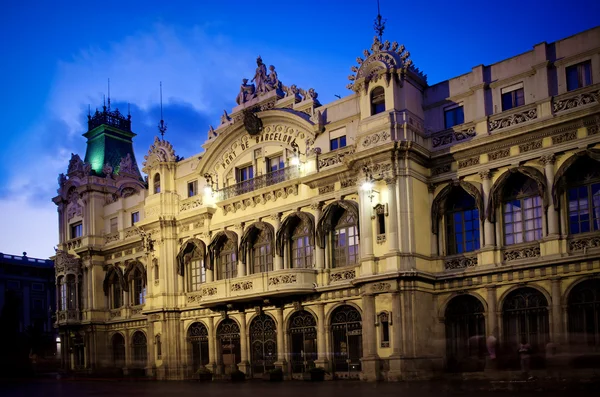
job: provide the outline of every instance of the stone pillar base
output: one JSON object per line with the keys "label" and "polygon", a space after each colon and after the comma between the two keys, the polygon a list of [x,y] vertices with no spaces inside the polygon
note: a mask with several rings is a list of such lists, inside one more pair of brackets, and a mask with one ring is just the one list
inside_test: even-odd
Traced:
{"label": "stone pillar base", "polygon": [[325,370],[329,372],[330,371],[328,359],[318,359],[314,361],[315,367],[321,367],[325,369]]}
{"label": "stone pillar base", "polygon": [[401,362],[402,357],[399,355],[391,355],[388,360],[389,362],[389,368],[386,379],[387,381],[394,382],[401,381],[403,372],[402,369],[402,360]]}
{"label": "stone pillar base", "polygon": [[238,364],[237,369],[238,369],[245,374],[248,375],[250,374],[250,365],[248,361],[243,361]]}
{"label": "stone pillar base", "polygon": [[381,376],[380,371],[380,359],[377,357],[365,357],[361,359],[361,364],[362,370],[359,378],[363,381],[368,381],[372,382],[380,380]]}

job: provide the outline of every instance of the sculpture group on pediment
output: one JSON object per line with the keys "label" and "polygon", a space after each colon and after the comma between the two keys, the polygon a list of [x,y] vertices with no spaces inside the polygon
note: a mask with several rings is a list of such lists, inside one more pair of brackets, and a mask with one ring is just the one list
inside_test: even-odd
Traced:
{"label": "sculpture group on pediment", "polygon": [[248,79],[244,78],[240,87],[240,91],[236,99],[236,102],[240,105],[247,102],[253,98],[255,97],[255,85],[253,84],[248,84]]}
{"label": "sculpture group on pediment", "polygon": [[122,175],[127,174],[131,175],[135,175],[137,173],[132,159],[130,153],[127,153],[127,155],[121,159],[119,167],[119,174]]}
{"label": "sculpture group on pediment", "polygon": [[78,155],[72,153],[71,159],[70,159],[68,168],[67,173],[70,176],[76,176],[81,177],[89,175],[91,171],[91,165],[88,163],[84,163]]}

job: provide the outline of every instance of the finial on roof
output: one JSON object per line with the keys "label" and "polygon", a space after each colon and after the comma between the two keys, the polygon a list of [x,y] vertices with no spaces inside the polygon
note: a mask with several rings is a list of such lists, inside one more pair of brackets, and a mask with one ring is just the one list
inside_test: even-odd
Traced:
{"label": "finial on roof", "polygon": [[110,102],[110,78],[108,78],[108,109],[109,111],[111,107]]}
{"label": "finial on roof", "polygon": [[163,119],[163,115],[162,96],[162,82],[160,82],[160,106],[161,118],[158,127],[162,139],[164,140],[164,135],[167,129],[167,126]]}
{"label": "finial on roof", "polygon": [[385,27],[385,24],[386,20],[382,18],[381,14],[380,13],[380,7],[379,0],[377,0],[378,14],[375,20],[374,24],[374,28],[376,32],[379,37],[379,41],[382,42],[382,38]]}

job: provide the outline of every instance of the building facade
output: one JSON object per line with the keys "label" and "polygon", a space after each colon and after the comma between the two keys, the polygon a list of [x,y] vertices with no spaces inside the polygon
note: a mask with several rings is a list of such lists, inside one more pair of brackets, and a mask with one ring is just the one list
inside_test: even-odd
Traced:
{"label": "building facade", "polygon": [[210,127],[202,153],[182,160],[168,141],[157,137],[142,162],[146,181],[139,172],[132,147],[131,119],[107,107],[89,116],[86,159],[73,155],[55,198],[60,220],[59,251],[55,259],[58,299],[57,324],[65,350],[64,366],[89,371],[111,368],[143,372],[161,379],[188,379],[203,365],[220,377],[237,367],[251,377],[279,367],[290,379],[317,365],[339,378],[358,377],[365,380],[425,378],[444,372],[518,369],[517,346],[524,339],[533,347],[533,367],[540,368],[559,361],[584,367],[600,342],[600,27],[556,42],[538,44],[530,51],[430,86],[403,46],[376,38],[351,69],[349,96],[321,105],[316,92],[281,83],[273,65],[268,69],[259,56],[252,85],[244,78],[232,112],[225,111],[217,128]]}

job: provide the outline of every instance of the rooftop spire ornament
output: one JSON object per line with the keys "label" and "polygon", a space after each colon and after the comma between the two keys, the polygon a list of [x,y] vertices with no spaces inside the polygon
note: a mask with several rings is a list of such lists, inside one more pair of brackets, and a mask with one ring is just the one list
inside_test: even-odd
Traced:
{"label": "rooftop spire ornament", "polygon": [[379,42],[383,42],[382,38],[385,27],[385,24],[386,20],[382,18],[381,14],[380,13],[380,7],[379,0],[377,0],[378,12],[378,14],[375,20],[374,24],[374,28],[376,32],[376,33],[379,37]]}
{"label": "rooftop spire ornament", "polygon": [[167,126],[165,122],[164,123],[163,114],[162,95],[162,82],[160,82],[160,104],[161,118],[158,127],[159,131],[161,135],[161,139],[165,140],[164,139],[164,135],[167,129]]}

